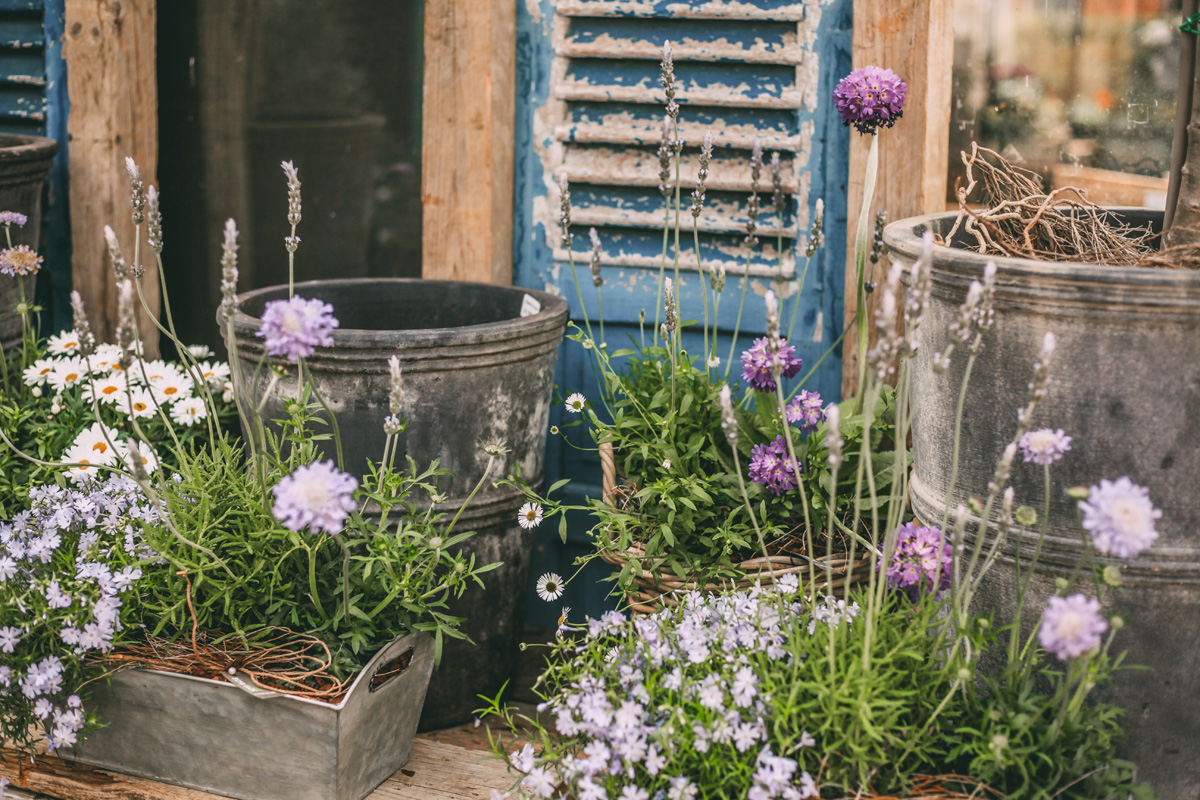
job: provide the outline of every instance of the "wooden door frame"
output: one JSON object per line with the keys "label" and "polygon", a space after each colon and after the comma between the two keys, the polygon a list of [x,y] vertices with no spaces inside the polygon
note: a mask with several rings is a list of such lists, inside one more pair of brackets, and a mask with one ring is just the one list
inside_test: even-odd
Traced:
{"label": "wooden door frame", "polygon": [[[889,221],[946,210],[946,202],[953,59],[953,0],[875,0],[855,3],[852,58],[855,68],[873,64],[895,70],[910,87],[903,118],[892,128],[881,131],[879,168],[873,210],[886,209]],[[865,168],[870,138],[852,133],[850,153],[844,317],[848,326],[857,309],[854,245],[858,215],[862,205]],[[852,325],[843,342],[843,397],[850,397],[857,388],[858,352],[856,331]],[[868,262],[866,280],[878,284],[886,275],[888,264],[882,258],[873,270]],[[868,319],[872,319],[879,293],[868,295]]]}

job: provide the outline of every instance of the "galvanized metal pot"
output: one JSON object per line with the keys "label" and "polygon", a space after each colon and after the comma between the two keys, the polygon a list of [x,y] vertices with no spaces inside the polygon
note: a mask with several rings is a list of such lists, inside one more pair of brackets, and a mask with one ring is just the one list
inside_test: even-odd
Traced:
{"label": "galvanized metal pot", "polygon": [[[1200,272],[997,258],[995,321],[971,375],[964,408],[958,478],[951,503],[984,496],[998,457],[1013,435],[1044,333],[1051,330],[1057,338],[1049,396],[1040,403],[1032,426],[1060,428],[1074,438],[1073,448],[1052,469],[1052,496],[1047,537],[1026,619],[1037,617],[1058,576],[1068,574],[1081,553],[1079,513],[1063,489],[1124,476],[1149,488],[1151,500],[1163,511],[1156,546],[1122,567],[1126,586],[1114,603],[1127,622],[1115,645],[1130,651],[1126,663],[1151,667],[1150,671],[1124,671],[1103,697],[1126,709],[1124,756],[1138,763],[1143,774],[1167,800],[1200,797],[1200,518]],[[932,356],[945,349],[947,329],[972,280],[981,278],[988,259],[957,241],[934,248],[933,295],[913,373],[913,396],[920,398],[913,420],[914,472],[910,490],[913,509],[920,519],[941,521],[951,469],[954,420],[967,357],[958,357],[945,376],[931,375]],[[894,258],[909,265],[917,257],[925,229],[943,235],[953,226],[954,213],[901,220],[887,227],[884,238]],[[1016,543],[1011,537],[1007,552],[979,599],[979,610],[995,612],[999,620],[1011,620],[1015,597],[1012,566]],[[1018,502],[1041,509],[1044,487],[1041,466],[1017,462],[1011,475]],[[1161,227],[1162,212],[1124,208],[1117,212],[1133,225]],[[1023,561],[1033,552],[1034,534],[1021,543]]]}
{"label": "galvanized metal pot", "polygon": [[[361,800],[408,762],[433,665],[433,641],[427,633],[403,635],[380,650],[357,677],[346,696],[337,705],[288,695],[255,696],[231,683],[153,670],[135,669],[116,673],[107,684],[93,684],[93,704],[105,726],[61,756],[80,763],[245,800]],[[411,652],[407,668],[386,678],[394,661]]]}
{"label": "galvanized metal pot", "polygon": [[[11,233],[14,246],[24,244],[36,249],[40,244],[42,197],[44,184],[58,149],[57,141],[45,137],[10,134],[0,134],[0,209],[25,214],[28,220],[23,228],[12,227]],[[32,301],[34,297],[34,279],[0,276],[0,345],[7,349],[17,342],[21,335],[21,320],[14,310],[19,301],[20,291],[18,280],[22,282],[27,300]],[[0,248],[6,245],[0,235]]]}
{"label": "galvanized metal pot", "polygon": [[[453,515],[482,476],[488,457],[479,447],[483,441],[502,440],[509,452],[491,468],[496,479],[517,468],[530,485],[544,481],[544,452],[555,365],[569,310],[565,301],[545,292],[475,283],[402,279],[352,279],[304,282],[295,286],[296,295],[330,302],[340,322],[332,347],[319,350],[307,362],[315,383],[338,419],[347,470],[361,478],[369,461],[379,461],[384,445],[383,421],[388,412],[389,358],[395,354],[402,364],[408,430],[401,438],[399,458],[412,457],[421,468],[436,459],[455,474],[440,487],[449,500],[440,508]],[[465,510],[458,529],[478,531],[464,546],[480,565],[501,561],[505,565],[485,576],[486,589],[472,587],[449,611],[467,619],[464,631],[476,644],[449,640],[432,683],[422,727],[443,727],[465,721],[479,705],[478,694],[496,693],[515,670],[533,536],[516,523],[522,495],[513,489],[493,487],[490,480]],[[256,337],[265,303],[288,296],[284,285],[241,295],[235,320],[236,349],[244,371],[252,371],[263,355],[262,340]],[[266,400],[265,418],[284,418],[284,405],[298,392],[294,376],[279,382]]]}

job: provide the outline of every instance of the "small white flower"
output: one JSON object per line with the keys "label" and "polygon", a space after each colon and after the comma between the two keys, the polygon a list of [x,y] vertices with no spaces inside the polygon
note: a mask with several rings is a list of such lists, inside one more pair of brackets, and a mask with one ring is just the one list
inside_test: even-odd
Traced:
{"label": "small white flower", "polygon": [[77,384],[85,378],[87,374],[86,370],[81,360],[76,358],[67,358],[59,361],[47,379],[50,386],[58,393]]}
{"label": "small white flower", "polygon": [[521,527],[526,529],[530,529],[538,527],[543,519],[543,509],[539,504],[531,502],[527,502],[519,508],[518,518],[518,522]]}
{"label": "small white flower", "polygon": [[716,368],[720,366],[721,360],[719,357],[714,355],[715,356],[710,356],[707,362],[707,368]]}
{"label": "small white flower", "polygon": [[126,377],[120,373],[116,373],[104,377],[96,378],[86,382],[84,388],[84,398],[88,403],[97,402],[116,404],[123,399],[126,393]]}
{"label": "small white flower", "polygon": [[669,459],[665,459],[662,463],[662,469],[667,470],[671,470],[671,463],[672,463]]}
{"label": "small white flower", "polygon": [[193,383],[191,379],[176,372],[171,372],[151,382],[150,390],[157,401],[162,404],[185,400],[191,397]]}
{"label": "small white flower", "polygon": [[45,383],[58,364],[56,360],[46,358],[36,360],[31,366],[25,368],[22,374],[24,383],[28,386],[39,386]]}
{"label": "small white flower", "polygon": [[51,336],[47,342],[47,350],[50,355],[72,355],[78,352],[80,347],[80,338],[76,332],[72,331],[67,331]]}
{"label": "small white flower", "polygon": [[135,418],[146,418],[154,416],[157,405],[149,391],[143,387],[133,387],[126,396],[117,404],[120,411]]}
{"label": "small white flower", "polygon": [[234,394],[232,382],[226,381],[224,384],[222,398],[223,402],[230,403],[234,401]]}
{"label": "small white flower", "polygon": [[614,647],[607,651],[604,657],[606,663],[609,664],[615,663],[620,654],[618,648]]}
{"label": "small white flower", "polygon": [[230,368],[228,364],[224,362],[203,362],[198,365],[199,372],[202,379],[210,385],[217,387],[222,387],[225,383],[226,379],[230,377]]}
{"label": "small white flower", "polygon": [[175,403],[171,410],[171,418],[177,424],[187,426],[193,425],[204,419],[207,415],[207,408],[202,398],[190,397]]}
{"label": "small white flower", "polygon": [[207,345],[192,345],[187,347],[188,352],[196,359],[208,358],[214,353]]}
{"label": "small white flower", "polygon": [[559,598],[563,593],[565,589],[561,576],[555,573],[545,573],[538,580],[536,584],[536,590],[539,598],[546,602],[551,602]]}
{"label": "small white flower", "polygon": [[586,399],[583,394],[577,392],[568,396],[565,403],[567,411],[573,413],[580,413],[586,408]]}
{"label": "small white flower", "polygon": [[41,388],[36,386],[31,390],[31,394],[36,398],[40,398],[43,394]]}

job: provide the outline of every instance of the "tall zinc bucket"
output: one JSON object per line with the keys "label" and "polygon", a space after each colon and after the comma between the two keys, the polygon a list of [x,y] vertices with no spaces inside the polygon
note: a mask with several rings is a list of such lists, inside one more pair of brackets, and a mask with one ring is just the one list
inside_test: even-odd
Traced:
{"label": "tall zinc bucket", "polygon": [[[24,244],[36,249],[40,244],[43,187],[58,149],[57,141],[49,138],[25,135],[0,134],[0,209],[25,214],[29,220],[23,228],[12,227],[11,233],[14,245]],[[9,276],[0,276],[0,344],[6,350],[17,342],[21,335],[21,318],[14,310],[19,301],[22,284],[26,300],[33,301],[34,281],[32,277],[16,279]],[[5,246],[5,241],[0,237],[0,247]]]}
{"label": "tall zinc bucket", "polygon": [[[509,452],[494,463],[491,474],[498,478],[517,469],[532,486],[544,480],[544,451],[557,351],[565,329],[568,307],[563,299],[533,290],[474,283],[407,279],[350,279],[298,283],[295,294],[331,303],[340,322],[332,347],[319,349],[307,362],[315,383],[338,419],[346,469],[361,479],[368,461],[378,462],[383,453],[383,422],[388,413],[389,357],[398,356],[403,369],[407,432],[400,438],[399,463],[411,456],[421,469],[435,459],[455,474],[439,487],[448,500],[438,508],[453,516],[482,475],[488,459],[479,446],[485,441],[502,440]],[[475,644],[448,640],[428,693],[422,727],[442,727],[466,721],[479,704],[478,694],[496,693],[515,670],[533,536],[516,523],[523,495],[510,488],[494,488],[489,480],[466,508],[456,530],[478,532],[463,545],[481,565],[501,561],[503,566],[483,577],[487,588],[471,587],[448,611],[467,620],[463,630]],[[287,297],[286,285],[242,294],[234,323],[237,352],[244,370],[251,371],[263,355],[262,340],[256,336],[266,302]],[[294,376],[280,381],[265,402],[265,419],[284,418],[284,404],[298,392]]]}
{"label": "tall zinc bucket", "polygon": [[[1044,333],[1057,337],[1049,394],[1039,405],[1032,426],[1060,428],[1075,439],[1073,449],[1051,468],[1052,490],[1047,539],[1034,582],[1034,609],[1054,592],[1054,578],[1067,575],[1080,556],[1082,544],[1077,506],[1062,490],[1124,475],[1149,489],[1150,498],[1162,512],[1156,545],[1131,562],[1120,562],[1126,586],[1114,602],[1127,624],[1118,637],[1118,647],[1129,649],[1127,664],[1150,666],[1150,671],[1124,671],[1102,697],[1126,709],[1124,753],[1166,800],[1200,797],[1200,560],[1200,280],[1200,272],[994,258],[975,253],[964,240],[933,250],[933,293],[913,374],[914,395],[921,398],[913,420],[912,506],[919,519],[941,519],[949,481],[957,397],[966,360],[958,357],[944,376],[932,376],[932,357],[946,347],[946,332],[972,280],[980,279],[989,259],[997,262],[995,324],[973,369],[964,407],[961,455],[952,504],[984,496],[998,457],[1013,435]],[[952,213],[901,220],[887,227],[884,237],[894,259],[910,265],[918,255],[925,229],[944,236],[956,218]],[[1010,533],[1005,563],[996,566],[979,598],[979,610],[996,612],[998,620],[1010,620],[1015,603],[1012,565],[1017,539]],[[1041,509],[1044,487],[1041,466],[1017,462],[1011,475],[1018,502]],[[1162,213],[1139,209],[1118,210],[1126,223],[1161,228]],[[1021,544],[1024,564],[1034,550],[1032,533]]]}

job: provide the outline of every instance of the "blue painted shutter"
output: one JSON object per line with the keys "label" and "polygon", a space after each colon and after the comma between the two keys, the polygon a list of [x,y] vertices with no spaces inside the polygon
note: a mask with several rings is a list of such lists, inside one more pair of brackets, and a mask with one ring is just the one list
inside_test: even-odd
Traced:
{"label": "blue painted shutter", "polygon": [[[680,134],[686,143],[681,168],[681,306],[683,319],[700,320],[702,308],[689,208],[701,140],[712,130],[716,144],[704,212],[698,221],[700,254],[707,269],[722,263],[730,274],[718,321],[723,330],[733,330],[747,255],[752,279],[736,351],[740,352],[764,328],[762,294],[778,280],[789,286],[803,266],[807,233],[817,198],[825,198],[827,246],[810,266],[792,342],[807,363],[815,363],[840,333],[847,138],[826,107],[833,80],[848,68],[850,0],[689,0],[558,0],[519,8],[518,86],[530,92],[517,107],[515,276],[518,283],[559,293],[571,302],[574,320],[582,318],[567,253],[559,242],[557,176],[565,173],[571,184],[574,254],[587,311],[596,327],[597,295],[587,271],[590,253],[587,229],[594,226],[601,238],[605,332],[611,347],[625,347],[628,334],[637,337],[639,311],[654,320],[665,211],[657,153],[664,113],[659,63],[663,42],[670,41],[674,52]],[[569,447],[552,437],[548,461],[550,478],[572,477],[563,499],[599,496],[600,467],[585,433],[576,428]],[[749,249],[744,240],[750,189],[749,149],[758,138],[766,159],[780,153],[786,198],[781,211],[774,208],[769,170],[765,166],[759,184],[758,248]],[[588,519],[573,520],[567,546],[560,545],[551,530],[542,531],[533,567],[572,575],[574,557],[589,550]],[[582,350],[572,342],[561,353],[558,379],[562,394],[580,390],[593,399],[599,391]],[[608,584],[593,585],[604,568],[598,565],[569,585],[567,601],[578,611],[595,614],[602,606]],[[840,358],[830,357],[809,385],[835,400],[840,380]],[[546,625],[558,612],[533,598],[530,620]],[[719,352],[723,366],[729,362],[729,337]],[[673,274],[673,252],[669,252],[667,274]]]}
{"label": "blue painted shutter", "polygon": [[40,135],[46,135],[47,106],[46,95],[47,82],[45,53],[46,41],[44,22],[44,3],[40,0],[0,0],[0,132]]}

